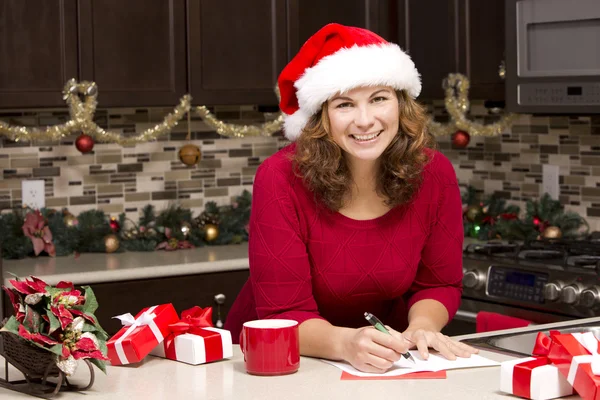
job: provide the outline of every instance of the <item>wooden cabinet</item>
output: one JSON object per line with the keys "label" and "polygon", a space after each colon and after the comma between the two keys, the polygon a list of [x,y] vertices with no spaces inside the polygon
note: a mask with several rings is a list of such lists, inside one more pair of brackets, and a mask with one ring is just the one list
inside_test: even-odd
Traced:
{"label": "wooden cabinet", "polygon": [[420,99],[427,100],[444,98],[444,92],[441,81],[450,73],[459,72],[469,77],[471,84],[469,98],[477,99],[504,100],[504,83],[498,74],[498,68],[504,56],[504,15],[503,0],[488,0],[484,2],[467,0],[398,0],[396,4],[397,26],[397,43],[410,54],[422,76],[423,87]]}
{"label": "wooden cabinet", "polygon": [[[146,307],[159,304],[172,303],[178,313],[194,306],[206,307],[213,306],[213,323],[219,318],[218,308],[214,296],[222,293],[225,297],[224,303],[220,307],[220,317],[224,321],[228,311],[249,276],[249,270],[234,271],[141,280],[90,284],[98,301],[99,307],[95,314],[102,327],[111,335],[117,332],[121,327],[120,321],[111,317],[126,313],[135,314]],[[14,315],[10,301],[3,291],[4,301],[4,316]],[[77,283],[76,287],[82,286]]]}
{"label": "wooden cabinet", "polygon": [[82,80],[94,80],[99,88],[99,103],[103,106],[142,106],[175,105],[180,97],[187,92],[185,0],[154,0],[150,3],[146,0],[79,0],[79,33],[81,68],[80,75]]}
{"label": "wooden cabinet", "polygon": [[63,106],[62,90],[66,81],[78,75],[77,46],[77,23],[76,0],[56,0],[52,1],[42,0],[0,0],[0,108],[34,107],[41,106]]}
{"label": "wooden cabinet", "polygon": [[287,62],[287,22],[285,0],[219,0],[190,0],[188,12],[190,76],[190,90],[195,104],[249,104],[276,105],[278,101],[274,91],[278,75]]}

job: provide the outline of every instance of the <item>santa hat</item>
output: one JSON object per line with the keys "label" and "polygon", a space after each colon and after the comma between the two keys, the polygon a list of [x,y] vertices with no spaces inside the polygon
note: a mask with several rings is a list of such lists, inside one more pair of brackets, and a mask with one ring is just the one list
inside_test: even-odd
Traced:
{"label": "santa hat", "polygon": [[322,104],[338,92],[342,93],[360,86],[388,86],[398,90],[405,90],[411,97],[416,98],[421,90],[420,76],[411,58],[396,45],[387,41],[369,30],[332,23],[325,26],[307,40],[298,53],[281,72],[278,81],[281,96],[280,109],[285,114],[284,131],[287,138],[292,141],[296,140],[311,117],[320,110]]}

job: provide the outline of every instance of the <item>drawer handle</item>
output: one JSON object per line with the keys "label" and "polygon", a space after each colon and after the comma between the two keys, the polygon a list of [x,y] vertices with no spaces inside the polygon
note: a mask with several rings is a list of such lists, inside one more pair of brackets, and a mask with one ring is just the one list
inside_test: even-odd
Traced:
{"label": "drawer handle", "polygon": [[214,296],[214,301],[217,305],[217,319],[215,324],[217,328],[222,328],[223,326],[223,322],[221,316],[221,305],[223,305],[224,304],[226,300],[226,296],[225,295],[221,293]]}

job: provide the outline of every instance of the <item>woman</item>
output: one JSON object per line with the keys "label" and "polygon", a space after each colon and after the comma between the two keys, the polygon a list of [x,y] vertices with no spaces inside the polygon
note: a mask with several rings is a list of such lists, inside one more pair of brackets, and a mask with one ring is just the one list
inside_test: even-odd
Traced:
{"label": "woman", "polygon": [[[443,336],[440,331],[457,311],[461,296],[463,230],[460,193],[453,167],[443,155],[433,150],[433,140],[426,132],[426,111],[413,100],[421,90],[419,75],[412,61],[399,47],[364,29],[329,24],[309,39],[280,75],[281,110],[286,114],[284,133],[293,143],[263,162],[255,176],[249,238],[250,277],[228,315],[226,326],[237,339],[243,321],[276,317],[299,321],[301,355],[344,361],[365,372],[384,372],[409,348],[416,347],[425,359],[430,346],[451,360],[458,356],[468,357],[477,350]],[[373,313],[390,327],[391,335],[379,332],[368,325],[363,316],[365,312]]]}

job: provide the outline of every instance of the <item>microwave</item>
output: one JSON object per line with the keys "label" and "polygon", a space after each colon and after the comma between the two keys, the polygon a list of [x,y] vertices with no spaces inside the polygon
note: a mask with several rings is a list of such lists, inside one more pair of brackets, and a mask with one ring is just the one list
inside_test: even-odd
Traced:
{"label": "microwave", "polygon": [[506,34],[506,65],[505,82],[507,111],[521,113],[562,114],[600,114],[600,0],[505,0]]}

